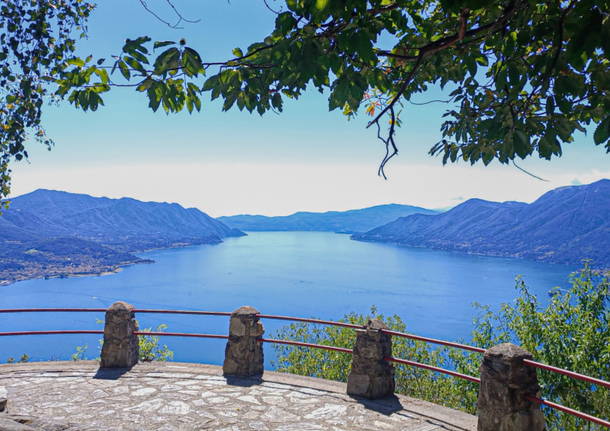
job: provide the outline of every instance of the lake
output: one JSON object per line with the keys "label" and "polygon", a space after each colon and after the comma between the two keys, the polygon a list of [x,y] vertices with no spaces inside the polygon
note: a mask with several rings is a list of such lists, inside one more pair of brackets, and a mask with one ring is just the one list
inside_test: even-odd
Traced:
{"label": "lake", "polygon": [[[231,311],[242,305],[252,305],[264,313],[328,319],[337,319],[349,312],[366,313],[373,304],[383,314],[399,314],[411,333],[451,340],[468,339],[476,310],[471,306],[474,301],[496,307],[515,298],[515,277],[521,274],[532,291],[546,298],[548,290],[555,286],[567,286],[567,275],[576,268],[566,266],[513,259],[487,257],[350,240],[348,235],[318,232],[254,232],[245,237],[228,239],[222,244],[160,250],[138,254],[157,263],[126,267],[119,274],[76,278],[24,281],[0,288],[1,308],[56,307],[106,307],[116,300],[124,300],[140,308],[162,308]],[[88,357],[98,357],[98,336],[76,335],[0,337],[0,361],[26,353],[34,360],[68,359],[78,345],[88,344]],[[0,315],[0,331],[68,329],[103,329],[97,319],[103,319],[103,313],[24,313]],[[164,322],[172,332],[228,333],[228,322],[226,317],[154,315],[139,315],[140,327],[147,328]],[[175,360],[220,364],[223,358],[224,340],[164,337],[163,341],[175,352]],[[267,336],[287,322],[264,321]],[[272,367],[273,350],[266,346],[267,367]]]}

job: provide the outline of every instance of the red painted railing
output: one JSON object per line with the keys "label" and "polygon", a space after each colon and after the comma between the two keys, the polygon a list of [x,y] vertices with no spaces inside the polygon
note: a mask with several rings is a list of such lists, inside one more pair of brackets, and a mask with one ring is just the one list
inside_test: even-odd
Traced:
{"label": "red painted railing", "polygon": [[470,381],[475,383],[480,384],[480,379],[472,376],[463,374],[453,371],[413,361],[397,358],[392,357],[383,358],[387,361],[403,364],[433,371],[450,375],[459,378]]}
{"label": "red painted railing", "polygon": [[187,333],[164,332],[146,331],[137,331],[133,334],[141,336],[165,336],[186,337],[203,338],[222,339],[226,339],[230,338],[227,335],[215,334]]}
{"label": "red painted railing", "polygon": [[610,428],[610,422],[596,417],[570,408],[550,401],[534,397],[526,397],[529,401],[547,406],[583,419],[590,422],[605,426]]}
{"label": "red painted railing", "polygon": [[334,346],[323,345],[310,343],[300,342],[296,341],[286,340],[268,339],[260,338],[259,341],[263,342],[281,344],[292,345],[301,347],[305,347],[321,349],[332,351],[334,351],[351,354],[353,353],[353,350]]}
{"label": "red painted railing", "polygon": [[[523,360],[526,365],[564,375],[599,386],[610,388],[610,382],[571,371],[530,360]],[[458,343],[389,330],[381,330],[392,336],[401,337],[480,353],[484,353],[485,349]],[[384,359],[390,362],[416,367],[445,374],[479,384],[481,379],[454,371],[400,358],[388,357]],[[610,422],[550,401],[534,397],[528,397],[529,401],[547,406],[597,424],[610,428]],[[357,329],[364,329],[362,325],[343,322],[276,315],[258,314],[259,318],[328,325]],[[37,335],[86,334],[96,334],[101,335],[105,332],[99,330],[56,330],[52,331],[24,331],[0,332],[0,336]],[[259,338],[260,342],[290,345],[302,347],[322,349],[344,353],[353,354],[352,350],[346,348],[294,341]],[[28,308],[26,309],[0,309],[0,313],[47,312],[106,312],[106,309],[98,308]],[[175,314],[219,316],[231,316],[232,312],[224,312],[185,310],[136,309],[132,311],[139,313]],[[170,336],[221,339],[228,339],[228,335],[212,334],[184,333],[139,331],[134,334],[141,336]]]}
{"label": "red painted railing", "polygon": [[381,331],[390,335],[395,336],[417,340],[426,342],[436,344],[472,351],[479,353],[484,353],[485,349],[477,347],[466,345],[459,343],[452,342],[425,337],[420,336],[407,333],[403,333],[395,331],[387,330],[383,330]]}
{"label": "red painted railing", "polygon": [[32,335],[53,335],[76,334],[99,334],[103,335],[104,331],[100,330],[52,330],[50,331],[24,331],[4,332],[0,332],[0,336],[9,336]]}
{"label": "red painted railing", "polygon": [[610,388],[610,382],[595,378],[571,371],[556,367],[548,365],[534,361],[525,359],[523,361],[526,365],[568,376],[572,378],[580,380],[597,385],[607,387],[605,388]]}

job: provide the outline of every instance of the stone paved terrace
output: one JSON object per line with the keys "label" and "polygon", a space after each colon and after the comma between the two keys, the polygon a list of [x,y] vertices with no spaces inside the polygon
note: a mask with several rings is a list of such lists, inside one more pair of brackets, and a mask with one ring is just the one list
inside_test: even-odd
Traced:
{"label": "stone paved terrace", "polygon": [[411,398],[400,396],[378,401],[355,399],[345,395],[345,384],[323,380],[266,371],[261,381],[246,379],[226,380],[220,367],[207,365],[178,363],[142,363],[125,373],[109,370],[98,373],[98,363],[94,361],[74,362],[52,362],[0,365],[0,388],[5,387],[8,393],[8,415],[0,413],[0,430],[17,429],[8,427],[6,418],[21,415],[37,418],[38,422],[21,429],[86,431],[121,430],[202,430],[353,431],[368,430],[437,431],[443,430],[460,431],[476,429],[476,417],[467,414]]}

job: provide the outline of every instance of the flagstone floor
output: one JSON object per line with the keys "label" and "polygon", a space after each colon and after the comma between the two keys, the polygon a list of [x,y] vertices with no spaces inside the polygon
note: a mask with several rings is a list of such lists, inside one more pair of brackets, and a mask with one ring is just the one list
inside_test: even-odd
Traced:
{"label": "flagstone floor", "polygon": [[[403,396],[374,401],[353,398],[345,395],[345,384],[267,371],[261,380],[223,378],[221,367],[207,365],[178,363],[143,363],[126,372],[100,371],[96,361],[50,362],[0,365],[0,389],[4,387],[8,395],[7,413],[0,415],[0,430],[90,431],[121,430],[145,431],[195,430],[236,431],[246,430],[303,431],[351,431],[374,430],[427,431],[475,431],[477,418],[467,414]],[[24,425],[12,423],[8,418],[17,420]]]}

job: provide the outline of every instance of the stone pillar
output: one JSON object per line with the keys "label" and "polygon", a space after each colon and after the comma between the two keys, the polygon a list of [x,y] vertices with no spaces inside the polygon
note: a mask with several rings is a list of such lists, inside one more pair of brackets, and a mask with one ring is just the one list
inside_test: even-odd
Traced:
{"label": "stone pillar", "polygon": [[138,330],[138,326],[134,314],[132,305],[119,301],[111,305],[106,312],[105,316],[104,339],[101,354],[101,368],[130,368],[138,362],[139,350],[138,336],[133,333]]}
{"label": "stone pillar", "polygon": [[536,369],[523,364],[523,359],[532,359],[532,354],[517,346],[509,343],[505,343],[492,347],[486,351],[480,368],[481,378],[477,409],[478,419],[478,431],[544,431],[544,417],[537,403],[533,403],[527,400],[527,396],[539,397],[539,386],[537,380]]}
{"label": "stone pillar", "polygon": [[352,364],[347,384],[347,394],[354,396],[359,396],[374,399],[382,398],[393,394],[395,389],[394,374],[394,366],[383,358],[392,356],[392,341],[391,336],[379,330],[388,329],[386,325],[378,319],[367,321],[365,329],[356,330],[357,336],[353,354]]}
{"label": "stone pillar", "polygon": [[262,343],[256,340],[264,334],[264,329],[257,316],[260,312],[251,306],[243,306],[233,312],[230,319],[229,336],[225,351],[225,359],[223,365],[223,371],[224,375],[245,377],[262,375],[263,371],[263,354]]}

